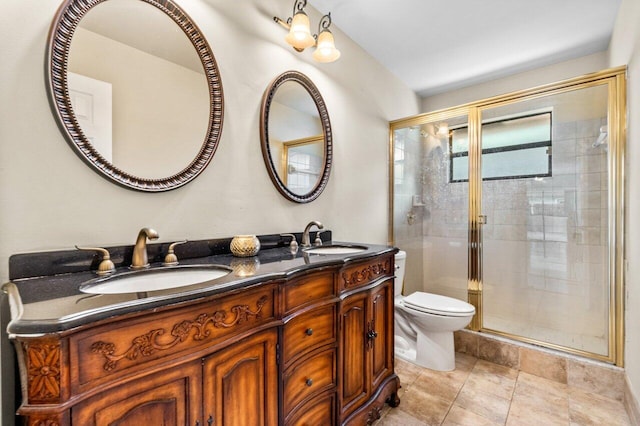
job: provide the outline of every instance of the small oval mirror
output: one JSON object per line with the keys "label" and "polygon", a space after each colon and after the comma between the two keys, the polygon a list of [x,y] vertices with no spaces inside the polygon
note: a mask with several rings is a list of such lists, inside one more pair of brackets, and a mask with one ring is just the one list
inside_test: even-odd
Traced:
{"label": "small oval mirror", "polygon": [[279,192],[289,200],[300,203],[310,202],[318,197],[327,184],[332,164],[332,141],[330,121],[324,101],[317,88],[307,76],[295,71],[288,71],[277,77],[265,91],[261,111],[261,141],[264,160],[271,179]]}
{"label": "small oval mirror", "polygon": [[51,30],[49,41],[48,74],[51,101],[65,136],[78,155],[102,175],[127,188],[153,192],[169,190],[182,186],[199,175],[211,160],[220,138],[223,113],[222,87],[216,63],[210,48],[200,31],[185,13],[171,0],[120,0],[98,1],[66,0],[60,8]]}

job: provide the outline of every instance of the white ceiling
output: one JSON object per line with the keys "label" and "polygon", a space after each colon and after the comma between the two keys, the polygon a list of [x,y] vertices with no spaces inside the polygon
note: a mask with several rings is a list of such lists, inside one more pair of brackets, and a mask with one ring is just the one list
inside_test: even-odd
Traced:
{"label": "white ceiling", "polygon": [[[332,22],[422,97],[471,85],[542,66],[606,50],[608,46],[615,19],[621,0],[333,0],[309,0],[310,4],[322,13],[331,12]],[[336,47],[340,48],[340,41],[336,38]]]}

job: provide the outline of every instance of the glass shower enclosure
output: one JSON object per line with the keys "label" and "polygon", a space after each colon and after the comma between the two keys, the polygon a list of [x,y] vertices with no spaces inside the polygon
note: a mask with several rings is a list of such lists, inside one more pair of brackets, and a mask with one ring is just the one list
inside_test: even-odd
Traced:
{"label": "glass shower enclosure", "polygon": [[623,258],[622,241],[622,214],[624,130],[624,69],[615,69],[546,86],[391,122],[390,127],[391,242],[408,253],[403,294],[421,290],[469,301],[476,307],[476,315],[469,328],[622,365]]}

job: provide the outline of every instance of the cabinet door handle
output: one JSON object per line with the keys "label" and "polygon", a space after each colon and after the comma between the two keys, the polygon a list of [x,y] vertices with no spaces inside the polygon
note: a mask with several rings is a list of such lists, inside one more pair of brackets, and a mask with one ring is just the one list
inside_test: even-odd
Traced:
{"label": "cabinet door handle", "polygon": [[307,334],[305,335],[311,336],[313,334],[313,330],[312,328],[308,328],[309,329],[306,329],[305,333]]}
{"label": "cabinet door handle", "polygon": [[214,421],[213,417],[210,415],[207,421],[208,425],[211,426],[213,425]]}
{"label": "cabinet door handle", "polygon": [[367,335],[369,339],[372,339],[377,338],[378,334],[375,330],[369,330]]}
{"label": "cabinet door handle", "polygon": [[305,382],[306,386],[311,387],[313,384],[313,380],[311,378],[307,378]]}

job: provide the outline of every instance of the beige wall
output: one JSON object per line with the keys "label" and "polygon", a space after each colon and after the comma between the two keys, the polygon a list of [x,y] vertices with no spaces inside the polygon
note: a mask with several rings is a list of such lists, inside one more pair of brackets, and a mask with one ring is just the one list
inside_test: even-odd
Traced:
{"label": "beige wall", "polygon": [[585,74],[602,70],[608,67],[606,51],[567,61],[517,74],[497,80],[423,98],[422,103],[422,112],[430,112],[479,100],[503,94],[547,84]]}
{"label": "beige wall", "polygon": [[[159,231],[161,241],[223,237],[239,233],[275,233],[300,230],[312,219],[320,220],[341,240],[381,243],[387,242],[388,120],[419,113],[419,101],[415,94],[338,30],[332,28],[342,56],[337,63],[320,65],[311,59],[311,52],[298,53],[285,45],[285,30],[273,22],[273,15],[286,19],[292,11],[290,1],[270,0],[223,1],[219,0],[181,0],[177,1],[195,21],[211,45],[220,69],[225,97],[225,117],[220,145],[210,165],[197,179],[184,187],[167,193],[147,194],[121,188],[102,178],[81,161],[67,144],[56,124],[47,99],[43,68],[48,29],[61,0],[22,0],[5,3],[0,28],[0,49],[3,53],[0,80],[0,281],[7,281],[8,258],[11,254],[47,250],[68,249],[75,245],[97,245],[132,244],[139,228],[150,225]],[[298,70],[310,77],[323,95],[331,118],[334,140],[334,161],[330,180],[323,194],[311,204],[299,205],[285,200],[272,185],[265,169],[260,148],[259,116],[262,94],[273,78],[287,70]],[[311,8],[307,9],[313,24],[321,17]],[[4,383],[3,399],[12,392]],[[2,348],[6,363],[6,340]]]}
{"label": "beige wall", "polygon": [[640,91],[640,26],[640,3],[636,0],[622,0],[609,51],[610,66],[628,65],[627,84],[627,139],[626,176],[627,194],[625,202],[626,208],[626,257],[628,264],[626,275],[626,319],[625,366],[629,383],[637,402],[640,395],[640,227],[637,219],[640,215],[640,201],[637,195],[640,187],[640,174],[637,166],[640,162]]}

